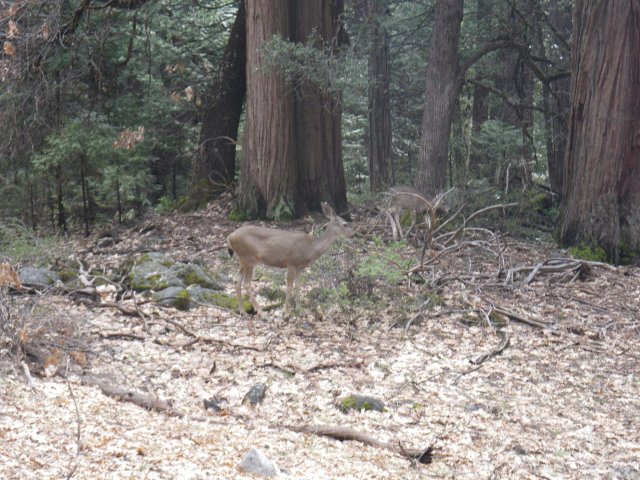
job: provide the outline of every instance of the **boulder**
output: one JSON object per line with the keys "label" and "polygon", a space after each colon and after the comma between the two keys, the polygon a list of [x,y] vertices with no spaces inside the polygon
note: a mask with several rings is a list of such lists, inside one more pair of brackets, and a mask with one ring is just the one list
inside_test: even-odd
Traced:
{"label": "boulder", "polygon": [[44,289],[52,287],[60,280],[58,274],[47,269],[34,267],[24,267],[18,272],[20,281],[23,286],[30,287],[37,289]]}

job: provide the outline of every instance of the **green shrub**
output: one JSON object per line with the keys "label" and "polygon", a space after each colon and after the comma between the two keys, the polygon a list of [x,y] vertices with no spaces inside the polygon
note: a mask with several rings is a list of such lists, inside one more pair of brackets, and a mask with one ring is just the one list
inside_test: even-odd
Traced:
{"label": "green shrub", "polygon": [[601,246],[591,247],[583,244],[578,246],[571,247],[569,250],[571,254],[574,258],[590,261],[607,262],[608,260],[607,254]]}

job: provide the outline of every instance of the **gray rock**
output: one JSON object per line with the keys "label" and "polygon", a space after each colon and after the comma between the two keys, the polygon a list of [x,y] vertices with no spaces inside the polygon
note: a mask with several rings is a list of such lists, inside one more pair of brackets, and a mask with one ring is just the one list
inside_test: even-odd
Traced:
{"label": "gray rock", "polygon": [[279,475],[280,469],[270,460],[266,456],[262,451],[254,447],[247,453],[239,464],[239,468],[248,473],[259,475],[265,477],[275,477]]}
{"label": "gray rock", "polygon": [[212,290],[221,290],[224,288],[221,284],[220,279],[216,278],[197,264],[189,263],[176,263],[171,269],[175,275],[177,277],[183,282],[185,286],[198,286]]}
{"label": "gray rock", "polygon": [[23,267],[18,273],[20,281],[24,286],[31,287],[38,289],[48,288],[54,286],[59,280],[58,274],[47,269],[34,267]]}
{"label": "gray rock", "polygon": [[115,240],[112,236],[107,236],[97,239],[96,243],[96,247],[100,249],[105,248],[107,248],[115,244]]}
{"label": "gray rock", "polygon": [[154,300],[162,305],[172,306],[180,310],[188,310],[191,304],[191,300],[188,292],[185,288],[178,286],[171,286],[155,293]]}
{"label": "gray rock", "polygon": [[211,290],[223,290],[223,284],[215,275],[208,272],[199,265],[189,263],[175,262],[164,255],[154,252],[144,254],[137,258],[129,274],[130,283],[133,289],[139,291],[151,290],[158,291],[171,287],[178,287],[197,286]]}
{"label": "gray rock", "polygon": [[242,404],[248,403],[253,406],[254,406],[261,402],[264,398],[266,393],[266,384],[260,382],[253,385],[242,400]]}
{"label": "gray rock", "polygon": [[163,290],[170,286],[184,286],[180,280],[176,281],[175,276],[171,274],[170,267],[174,264],[163,255],[151,252],[144,254],[137,258],[130,272],[129,277],[132,288],[138,291],[151,290]]}

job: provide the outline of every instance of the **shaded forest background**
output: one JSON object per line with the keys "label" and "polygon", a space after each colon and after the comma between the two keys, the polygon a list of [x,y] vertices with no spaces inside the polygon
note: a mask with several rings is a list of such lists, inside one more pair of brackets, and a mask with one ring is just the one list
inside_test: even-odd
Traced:
{"label": "shaded forest background", "polygon": [[[183,2],[174,0],[0,1],[2,39],[0,115],[0,216],[18,220],[29,229],[63,231],[82,228],[87,236],[97,223],[121,222],[138,217],[147,209],[199,208],[225,188],[241,186],[236,217],[265,216],[281,220],[296,217],[328,198],[342,212],[348,201],[360,201],[399,183],[415,185],[430,193],[454,187],[464,199],[479,205],[499,200],[520,202],[521,208],[507,221],[551,232],[557,223],[565,190],[565,158],[569,135],[571,72],[579,70],[578,59],[571,54],[572,14],[590,19],[602,12],[578,2],[541,0],[406,1],[362,0],[314,3],[318,8],[287,8],[288,0],[271,0],[261,7],[252,1]],[[632,254],[638,238],[613,232],[603,241],[599,231],[577,232],[575,227],[560,229],[565,242],[604,246],[610,259],[620,260],[622,242]],[[617,195],[627,207],[636,196]],[[584,205],[579,215],[597,207]],[[634,206],[624,213],[638,216]]]}

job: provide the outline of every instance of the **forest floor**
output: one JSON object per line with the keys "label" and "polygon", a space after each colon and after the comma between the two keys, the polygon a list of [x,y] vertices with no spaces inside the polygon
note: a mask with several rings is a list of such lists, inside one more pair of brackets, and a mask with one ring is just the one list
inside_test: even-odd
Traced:
{"label": "forest floor", "polygon": [[[218,308],[202,306],[184,312],[143,301],[123,300],[120,305],[127,311],[139,309],[139,317],[116,308],[79,305],[63,294],[5,296],[12,319],[23,318],[22,343],[44,338],[60,354],[38,376],[30,363],[31,383],[7,344],[0,344],[0,478],[153,479],[254,479],[236,466],[247,451],[256,446],[283,470],[282,478],[309,479],[533,479],[640,479],[640,268],[579,264],[567,269],[545,262],[558,253],[549,242],[499,237],[496,246],[480,239],[448,253],[426,251],[426,262],[419,264],[420,249],[408,243],[391,244],[383,227],[356,213],[357,236],[338,243],[303,275],[298,309],[287,317],[280,306],[249,318]],[[65,241],[61,255],[72,253],[108,276],[142,250],[155,250],[181,261],[197,261],[224,274],[231,294],[237,263],[227,255],[225,238],[238,225],[228,220],[225,205],[213,205],[202,213],[155,216],[120,232],[118,244],[99,251],[92,248],[95,238],[72,237]],[[296,427],[346,427],[397,447],[417,449],[434,448],[431,464],[413,462],[393,449],[294,431]],[[81,372],[127,390],[172,403],[169,409],[152,410],[103,394],[99,387],[80,380]],[[273,290],[284,290],[283,271],[260,268],[255,282],[263,305],[270,304]],[[385,402],[385,411],[342,411],[335,406],[350,394],[370,395]],[[258,382],[266,384],[266,397],[256,406],[242,404],[245,394]],[[221,411],[205,410],[203,400],[215,400]],[[310,231],[310,219],[286,227]],[[113,305],[116,301],[105,293],[103,303]]]}

